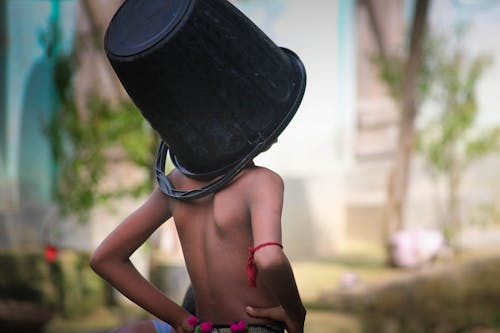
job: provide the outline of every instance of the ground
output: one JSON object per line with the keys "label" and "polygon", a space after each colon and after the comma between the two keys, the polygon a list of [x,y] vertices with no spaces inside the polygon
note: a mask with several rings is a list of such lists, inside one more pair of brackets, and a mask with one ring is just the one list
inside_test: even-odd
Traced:
{"label": "ground", "polygon": [[[451,273],[456,274],[456,270],[469,267],[477,268],[481,262],[491,271],[489,260],[500,260],[500,251],[496,249],[463,254],[459,257],[443,263],[433,263],[426,267],[408,270],[389,268],[384,265],[381,254],[373,251],[369,256],[352,254],[338,257],[334,260],[293,262],[294,270],[301,293],[308,310],[305,333],[350,333],[373,332],[422,332],[419,328],[410,330],[397,329],[389,320],[382,329],[367,328],[366,322],[361,320],[359,312],[353,311],[352,306],[359,298],[363,301],[370,299],[375,302],[384,295],[384,290],[389,290],[389,302],[399,301],[398,297],[393,296],[401,289],[403,295],[409,294],[408,292],[423,285],[420,277],[429,276],[429,271],[436,271],[443,276],[436,275],[439,283]],[[50,323],[44,333],[104,333],[126,321],[143,318],[145,314],[133,308],[121,309],[117,311],[101,309],[89,317],[72,320],[57,318]],[[492,333],[500,330],[478,322],[463,328],[459,332],[480,333]],[[489,296],[477,287],[486,285],[484,281],[472,285],[472,289],[482,293],[480,303],[484,304],[483,298]],[[457,330],[440,326],[432,326],[440,328],[431,332],[457,332]],[[391,304],[405,312],[405,304]],[[464,315],[472,310],[463,308]],[[466,298],[475,301],[470,295]],[[495,288],[494,281],[491,285]],[[492,292],[500,294],[496,290]]]}

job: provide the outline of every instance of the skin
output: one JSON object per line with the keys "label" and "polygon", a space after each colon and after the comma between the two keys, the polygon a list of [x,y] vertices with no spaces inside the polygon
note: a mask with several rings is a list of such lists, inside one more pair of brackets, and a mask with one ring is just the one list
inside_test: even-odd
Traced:
{"label": "skin", "polygon": [[[168,298],[141,276],[133,266],[129,259],[132,253],[145,242],[158,227],[172,216],[174,221],[182,247],[187,268],[196,297],[197,317],[201,320],[221,324],[226,324],[240,320],[253,324],[263,324],[281,320],[289,333],[302,333],[306,312],[300,298],[290,264],[282,249],[278,246],[266,246],[256,252],[254,258],[259,271],[256,288],[250,288],[245,269],[249,247],[268,242],[281,242],[281,213],[283,201],[283,182],[280,176],[268,169],[254,166],[243,170],[230,184],[217,193],[191,201],[180,201],[169,198],[156,188],[145,203],[122,222],[98,247],[91,260],[91,267],[108,282],[141,307],[172,326],[176,332],[193,332],[194,328],[186,323],[191,314]],[[195,189],[207,183],[183,176],[177,169],[167,175],[175,188],[185,190]],[[125,326],[114,332],[156,332],[150,320]]]}

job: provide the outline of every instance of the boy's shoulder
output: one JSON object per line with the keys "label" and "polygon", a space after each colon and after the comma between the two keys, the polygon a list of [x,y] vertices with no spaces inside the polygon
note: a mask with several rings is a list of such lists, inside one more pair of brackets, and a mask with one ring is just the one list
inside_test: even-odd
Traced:
{"label": "boy's shoulder", "polygon": [[254,166],[244,170],[241,174],[241,176],[249,180],[258,181],[262,181],[276,183],[283,183],[282,177],[276,172],[268,168],[260,166]]}
{"label": "boy's shoulder", "polygon": [[284,184],[282,177],[279,174],[272,170],[265,167],[254,166],[243,170],[240,175],[236,178],[235,182],[242,184],[246,188],[246,192],[252,192],[256,191],[258,192],[269,189],[274,188],[279,190],[283,190]]}
{"label": "boy's shoulder", "polygon": [[[223,189],[224,192],[230,192],[233,194],[241,193],[240,194],[254,194],[258,195],[259,192],[268,190],[270,189],[283,190],[284,184],[282,177],[277,173],[269,168],[258,166],[253,166],[244,169],[234,178],[228,186]],[[168,175],[174,186],[184,189],[191,189],[198,188],[214,181],[214,180],[201,182],[188,177],[184,175],[178,170],[174,169]]]}

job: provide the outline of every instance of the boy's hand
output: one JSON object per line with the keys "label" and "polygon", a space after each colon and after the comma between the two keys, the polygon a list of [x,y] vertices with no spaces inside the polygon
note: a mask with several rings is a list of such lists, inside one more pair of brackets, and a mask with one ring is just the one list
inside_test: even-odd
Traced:
{"label": "boy's hand", "polygon": [[175,328],[175,333],[193,333],[195,329],[195,328],[192,327],[187,325],[188,324],[183,324]]}
{"label": "boy's hand", "polygon": [[192,316],[187,316],[186,318],[185,316],[175,328],[174,333],[193,333],[195,330],[196,324],[191,322],[191,318],[196,318]]}
{"label": "boy's hand", "polygon": [[282,307],[282,306],[273,307],[269,308],[256,308],[248,306],[247,305],[246,310],[249,315],[253,317],[270,319],[276,321],[283,322],[288,333],[304,333],[304,329],[305,313],[303,318],[296,319],[289,317]]}

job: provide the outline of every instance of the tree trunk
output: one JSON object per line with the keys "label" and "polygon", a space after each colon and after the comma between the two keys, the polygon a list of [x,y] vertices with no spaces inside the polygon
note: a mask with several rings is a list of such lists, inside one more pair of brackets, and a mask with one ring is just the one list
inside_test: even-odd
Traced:
{"label": "tree trunk", "polygon": [[456,236],[459,231],[461,226],[460,205],[459,206],[460,198],[460,194],[459,192],[461,180],[460,168],[458,166],[456,162],[451,168],[448,178],[448,199],[447,214],[446,218],[447,222],[446,229],[447,241],[452,248],[456,250]]}
{"label": "tree trunk", "polygon": [[380,27],[379,20],[376,14],[374,5],[372,0],[361,0],[361,4],[365,6],[368,14],[371,30],[375,39],[377,46],[378,51],[383,60],[386,61],[386,51],[385,40]]}
{"label": "tree trunk", "polygon": [[403,219],[411,161],[411,156],[414,148],[415,132],[414,122],[417,111],[417,102],[416,98],[418,73],[420,69],[422,60],[422,48],[428,10],[430,0],[419,0],[414,3],[416,7],[412,27],[410,42],[410,49],[408,54],[404,71],[403,88],[402,98],[399,102],[401,110],[399,124],[399,136],[397,149],[395,155],[393,167],[390,173],[388,185],[386,227],[385,233],[387,245],[390,246],[389,241],[392,234],[404,226]]}

